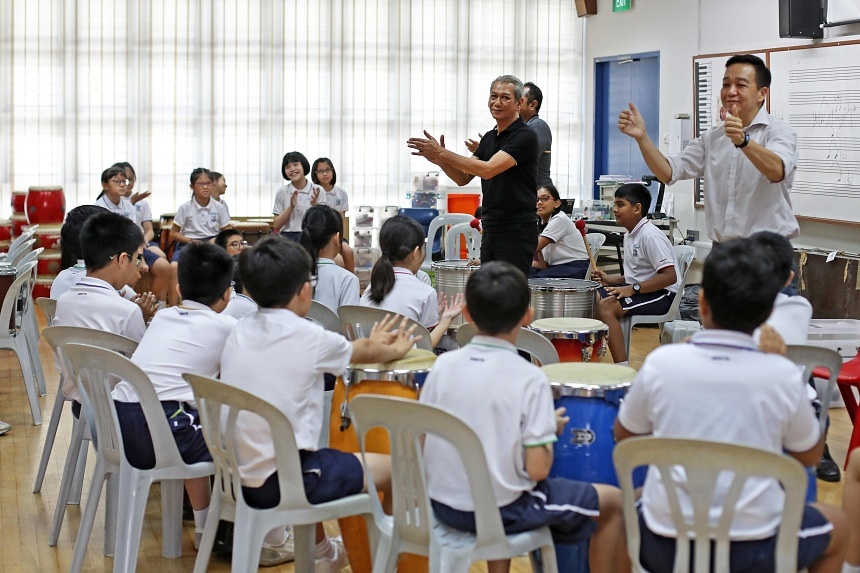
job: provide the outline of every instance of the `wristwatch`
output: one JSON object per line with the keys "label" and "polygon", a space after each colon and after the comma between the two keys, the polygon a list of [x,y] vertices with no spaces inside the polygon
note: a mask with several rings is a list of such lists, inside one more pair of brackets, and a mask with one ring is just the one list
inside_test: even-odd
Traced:
{"label": "wristwatch", "polygon": [[633,290],[634,294],[639,294],[641,289],[641,287],[640,283],[637,282],[632,285]]}
{"label": "wristwatch", "polygon": [[744,139],[744,141],[740,144],[734,146],[739,149],[746,147],[749,144],[750,138],[749,134],[747,133],[746,132]]}

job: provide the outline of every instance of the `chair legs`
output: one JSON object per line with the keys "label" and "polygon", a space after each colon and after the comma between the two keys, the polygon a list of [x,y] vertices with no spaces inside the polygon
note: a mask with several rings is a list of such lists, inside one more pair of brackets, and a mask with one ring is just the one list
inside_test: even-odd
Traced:
{"label": "chair legs", "polygon": [[[75,544],[72,564],[70,569],[70,573],[77,573],[81,570],[88,543],[90,538],[95,517],[105,480],[107,476],[103,459],[99,457],[97,461],[90,487],[88,499],[82,516]],[[105,555],[107,555],[108,543],[110,537],[108,529],[108,519],[112,508],[106,507]]]}
{"label": "chair legs", "polygon": [[123,516],[123,521],[118,523],[113,573],[128,573],[136,571],[145,508],[151,484],[151,471],[135,469],[123,461],[119,482],[119,501],[118,514]]}
{"label": "chair legs", "polygon": [[205,573],[208,567],[209,561],[214,544],[219,522],[221,517],[221,497],[216,492],[212,497],[208,515],[200,545],[198,551],[193,573]]}
{"label": "chair legs", "polygon": [[39,392],[41,396],[47,395],[46,384],[39,351],[39,335],[34,313],[30,311],[24,314],[22,321],[22,327],[21,332],[23,333],[28,345],[33,368],[34,375]]}
{"label": "chair legs", "polygon": [[33,420],[35,425],[41,425],[42,422],[40,405],[38,399],[36,383],[33,371],[32,358],[26,338],[23,334],[14,337],[14,350],[18,359],[21,368]]}
{"label": "chair legs", "polygon": [[[260,553],[263,540],[267,532],[255,524],[252,515],[243,515],[241,510],[237,508],[236,520],[234,524],[234,541],[231,566],[231,570],[235,573],[251,573],[258,570]],[[295,572],[299,573],[298,563],[297,561]]]}
{"label": "chair legs", "polygon": [[58,390],[55,399],[48,428],[37,474],[33,489],[33,493],[39,493],[41,489],[49,460],[53,447],[59,423],[64,407],[66,401],[62,391],[62,385],[63,379],[61,374]]}
{"label": "chair legs", "polygon": [[314,552],[315,544],[315,523],[309,525],[293,526],[293,530],[295,537],[295,573],[313,573],[315,566]]}
{"label": "chair legs", "polygon": [[[182,526],[182,505],[184,480],[165,480],[161,482],[162,533],[162,555],[167,558],[176,558],[181,556]],[[144,516],[141,514],[141,521]]]}
{"label": "chair legs", "polygon": [[73,430],[65,463],[56,505],[52,527],[49,537],[49,546],[56,546],[65,512],[72,488],[82,446],[86,429],[86,423],[82,420],[76,420],[73,426]]}

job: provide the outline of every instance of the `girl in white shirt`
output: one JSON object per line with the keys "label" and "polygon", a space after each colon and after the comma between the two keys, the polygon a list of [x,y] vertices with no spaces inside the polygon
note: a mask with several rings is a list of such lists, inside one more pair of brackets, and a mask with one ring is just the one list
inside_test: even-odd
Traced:
{"label": "girl in white shirt", "polygon": [[282,236],[298,241],[301,234],[301,222],[305,212],[314,205],[326,203],[325,194],[320,186],[312,184],[306,177],[310,172],[310,164],[305,156],[301,152],[293,151],[284,155],[282,162],[281,175],[290,182],[278,190],[276,194],[273,209],[274,216],[273,227],[279,230]]}
{"label": "girl in white shirt", "polygon": [[303,217],[300,242],[312,257],[317,281],[312,298],[336,312],[341,305],[359,305],[360,286],[356,275],[336,265],[334,260],[341,249],[343,228],[341,216],[336,210],[326,205],[317,205],[310,208]]}
{"label": "girl in white shirt", "polygon": [[[345,190],[336,185],[337,179],[337,174],[332,162],[328,157],[322,157],[315,160],[311,169],[311,180],[323,189],[325,197],[325,203],[341,214],[342,220],[349,209],[348,195]],[[342,238],[342,243],[340,256],[343,267],[350,272],[354,272],[354,252],[346,239]]]}
{"label": "girl in white shirt", "polygon": [[580,279],[585,278],[589,264],[588,256],[583,237],[569,216],[560,210],[562,204],[558,190],[552,185],[544,185],[537,190],[537,214],[540,220],[539,226],[540,232],[537,249],[529,277],[575,278]]}

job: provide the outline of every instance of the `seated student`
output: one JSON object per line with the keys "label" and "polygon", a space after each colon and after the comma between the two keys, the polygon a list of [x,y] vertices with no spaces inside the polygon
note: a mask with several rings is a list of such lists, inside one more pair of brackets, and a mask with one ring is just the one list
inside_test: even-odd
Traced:
{"label": "seated student", "polygon": [[575,278],[580,279],[585,278],[590,263],[583,236],[569,216],[561,210],[562,204],[558,190],[552,185],[544,185],[537,190],[537,214],[540,220],[539,226],[540,232],[537,248],[529,277]]}
{"label": "seated student", "polygon": [[615,363],[626,365],[628,360],[623,334],[619,320],[625,316],[662,314],[668,311],[678,289],[681,275],[677,270],[673,246],[665,235],[645,218],[651,199],[649,191],[641,183],[627,183],[618,188],[615,193],[614,211],[617,223],[628,231],[623,237],[624,276],[609,276],[601,269],[594,269],[593,278],[600,281],[604,287],[599,292],[601,297],[597,310],[597,318],[608,326],[608,345]]}
{"label": "seated student", "polygon": [[[343,373],[350,362],[384,362],[401,358],[415,343],[410,330],[389,331],[394,325],[394,320],[387,320],[373,331],[370,338],[349,342],[341,335],[330,332],[305,318],[312,301],[312,261],[306,251],[296,242],[277,236],[265,237],[239,257],[240,272],[249,293],[260,306],[260,310],[239,321],[227,341],[221,363],[221,379],[265,399],[284,413],[293,425],[305,475],[305,494],[312,504],[322,503],[366,490],[364,469],[359,455],[317,447],[323,424],[329,424],[323,417],[323,373]],[[273,507],[280,500],[271,431],[259,416],[246,412],[240,414],[236,423],[239,464],[245,499],[255,508]],[[335,572],[348,565],[341,539],[329,539],[319,524],[316,535],[316,571]],[[384,491],[390,489],[390,459],[383,455],[367,455],[369,477]],[[291,541],[282,527],[268,533],[263,547],[276,553],[292,555]]]}
{"label": "seated student", "polygon": [[[336,184],[338,175],[330,158],[322,157],[315,160],[311,168],[311,178],[313,183],[320,185],[324,192],[326,198],[322,202],[330,206],[339,213],[343,221],[349,208],[348,193]],[[341,231],[342,239],[342,244],[339,256],[334,259],[336,263],[343,266],[348,272],[355,273],[355,257],[353,249]]]}
{"label": "seated student", "polygon": [[237,321],[250,314],[256,312],[259,308],[255,301],[251,298],[245,290],[238,263],[239,254],[233,256],[234,263],[233,278],[233,294],[223,314],[234,317]]}
{"label": "seated student", "polygon": [[843,510],[848,519],[849,533],[845,563],[841,573],[860,573],[860,451],[854,450],[850,455],[845,474],[845,481],[842,504]]}
{"label": "seated student", "polygon": [[[164,309],[157,313],[131,359],[147,374],[160,401],[183,460],[189,464],[212,460],[202,432],[192,389],[181,376],[187,372],[212,377],[219,376],[221,358],[226,340],[236,322],[234,318],[219,314],[227,305],[230,298],[234,260],[220,248],[209,244],[193,244],[182,250],[179,260],[178,274],[182,305]],[[113,392],[126,455],[132,465],[144,469],[155,467],[155,454],[150,433],[145,430],[147,423],[136,392],[128,382],[121,381]],[[194,511],[195,531],[195,548],[199,546],[210,502],[210,482],[208,477],[186,480],[186,489]]]}
{"label": "seated student", "polygon": [[290,182],[282,187],[276,192],[273,208],[274,219],[273,228],[279,231],[281,235],[298,242],[301,232],[301,222],[306,211],[312,206],[326,203],[325,194],[321,187],[307,180],[307,176],[310,172],[310,164],[305,156],[301,152],[293,151],[285,154],[282,160],[281,175]]}
{"label": "seated student", "polygon": [[431,342],[434,347],[438,346],[453,319],[462,311],[462,295],[451,301],[440,298],[432,287],[415,276],[424,260],[425,238],[423,230],[417,222],[405,216],[397,215],[386,220],[379,232],[379,242],[382,253],[372,268],[370,284],[360,299],[360,304],[390,311],[415,320],[431,331]]}
{"label": "seated student", "polygon": [[312,298],[336,312],[341,305],[359,305],[360,286],[357,276],[336,264],[334,260],[342,248],[343,222],[340,213],[327,205],[316,205],[307,210],[302,221],[302,231],[299,242],[307,250],[312,258],[317,281]]}
{"label": "seated student", "polygon": [[[473,319],[478,329],[477,335],[463,348],[445,353],[437,359],[420,395],[420,401],[445,408],[458,416],[474,430],[483,444],[496,498],[506,533],[522,532],[549,525],[556,543],[579,543],[591,537],[590,550],[591,571],[621,572],[625,563],[624,538],[620,491],[616,487],[548,477],[553,458],[553,443],[567,421],[562,408],[554,413],[552,393],[547,377],[540,369],[519,356],[514,345],[520,327],[530,325],[533,312],[529,307],[530,295],[526,277],[511,264],[503,262],[491,262],[472,273],[467,282],[465,313]],[[424,447],[429,496],[437,518],[451,527],[475,532],[474,507],[464,469],[452,446],[442,439],[428,435]],[[490,571],[508,571],[509,560],[490,563]]]}
{"label": "seated student", "polygon": [[81,205],[69,211],[61,229],[61,264],[62,270],[58,273],[51,286],[50,297],[56,300],[80,279],[86,275],[86,268],[80,243],[80,233],[82,225],[92,216],[103,212],[103,208],[93,205]]}
{"label": "seated student", "polygon": [[239,254],[244,250],[249,247],[243,236],[238,230],[231,228],[220,231],[214,238],[214,244],[226,250],[231,257]]}
{"label": "seated student", "polygon": [[[771,314],[773,300],[785,282],[776,271],[772,256],[756,242],[745,238],[715,245],[705,262],[698,307],[705,330],[693,335],[689,343],[661,346],[648,356],[620,407],[614,431],[618,441],[637,435],[700,439],[737,444],[792,456],[808,467],[819,461],[823,444],[815,414],[806,397],[806,386],[796,365],[782,356],[759,351],[751,335]],[[775,532],[780,523],[784,495],[777,481],[754,477],[745,484],[731,529],[731,571],[773,571]],[[846,520],[838,508],[817,504],[807,504],[799,534],[798,569],[809,568],[810,572],[839,571],[845,554]],[[659,474],[649,469],[641,501],[640,519],[642,540],[641,566],[654,573],[673,571],[676,532]],[[690,514],[689,501],[682,493],[681,502],[684,514]],[[724,500],[726,491],[716,491],[714,499]]]}
{"label": "seated student", "polygon": [[[138,305],[120,296],[117,290],[139,279],[143,254],[143,236],[136,224],[130,219],[103,209],[86,220],[81,230],[80,243],[86,267],[86,275],[80,278],[77,283],[57,298],[54,325],[86,327],[119,334],[137,341],[141,340],[146,330],[145,317]],[[72,377],[64,376],[63,391],[66,397],[74,401],[73,410],[77,418],[80,410],[80,396]],[[154,313],[157,302],[150,298],[150,311]]]}
{"label": "seated student", "polygon": [[227,202],[223,199],[223,195],[226,194],[227,184],[224,175],[215,171],[211,171],[212,178],[214,183],[211,195],[214,200],[220,203],[227,213],[229,219],[230,216],[229,209]]}

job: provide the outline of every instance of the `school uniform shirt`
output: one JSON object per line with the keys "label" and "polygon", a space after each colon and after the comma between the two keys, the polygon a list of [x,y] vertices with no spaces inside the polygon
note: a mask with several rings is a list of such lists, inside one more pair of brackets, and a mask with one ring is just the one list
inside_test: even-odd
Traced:
{"label": "school uniform shirt", "polygon": [[152,222],[152,215],[151,208],[147,199],[142,199],[133,205],[136,213],[136,221],[142,233],[145,233],[143,222]]}
{"label": "school uniform shirt", "polygon": [[[546,375],[537,367],[520,357],[514,345],[499,338],[478,335],[463,348],[445,353],[438,357],[424,385],[419,401],[445,408],[455,414],[475,431],[483,446],[497,503],[501,507],[512,503],[524,492],[532,490],[536,484],[525,471],[524,448],[552,444],[557,440],[555,418],[551,387]],[[429,498],[461,511],[475,511],[474,503],[471,497],[467,477],[456,450],[444,440],[428,434],[424,448],[425,466],[427,470]]]}
{"label": "school uniform shirt", "polygon": [[428,273],[420,269],[414,275],[422,282],[428,285],[432,286],[432,282],[431,278]]}
{"label": "school uniform shirt", "polygon": [[95,205],[103,208],[120,215],[133,221],[140,226],[140,222],[138,221],[135,207],[127,197],[120,197],[119,204],[115,204],[108,198],[107,194],[103,194],[100,198],[96,200]]}
{"label": "school uniform shirt", "polygon": [[370,286],[367,287],[360,300],[360,305],[378,308],[405,316],[418,322],[430,330],[437,325],[439,321],[437,301],[438,297],[435,289],[420,280],[408,269],[400,267],[394,267],[395,283],[392,289],[378,305],[370,299]]}
{"label": "school uniform shirt", "polygon": [[[317,204],[326,204],[327,196],[326,192],[319,186],[308,181],[306,186],[298,191],[297,203],[291,214],[289,219],[285,225],[278,230],[282,232],[301,232],[301,222],[305,213],[311,206],[312,194],[315,190],[319,190],[319,194]],[[295,190],[291,182],[278,190],[276,194],[273,208],[273,212],[276,217],[289,207],[292,195]]]}
{"label": "school uniform shirt", "polygon": [[632,231],[623,234],[623,264],[625,281],[629,284],[640,283],[654,277],[660,269],[675,266],[677,277],[676,283],[665,288],[672,293],[677,292],[682,278],[682,274],[676,263],[674,248],[665,235],[647,219],[642,218]]}
{"label": "school uniform shirt", "polygon": [[[630,432],[664,437],[709,440],[752,447],[780,454],[785,450],[800,452],[810,449],[819,441],[819,425],[809,401],[805,399],[806,385],[797,366],[784,357],[759,351],[752,337],[741,332],[722,330],[707,330],[694,334],[690,343],[661,346],[649,354],[621,405],[618,417],[619,423]],[[747,481],[738,500],[735,518],[730,530],[731,540],[763,539],[774,534],[781,520],[784,493],[776,480],[753,477]],[[651,531],[661,536],[676,537],[676,531],[658,470],[649,468],[642,498],[645,521]],[[727,491],[727,482],[721,480],[715,496],[714,508],[721,508]],[[692,512],[688,495],[679,495],[684,515],[691,519]]]}
{"label": "school uniform shirt", "polygon": [[548,238],[552,241],[541,251],[544,259],[548,265],[557,265],[579,260],[589,260],[583,237],[581,233],[567,214],[563,212],[559,212],[551,217],[540,236]]}
{"label": "school uniform shirt", "polygon": [[[136,304],[124,298],[108,282],[89,276],[84,276],[57,299],[56,311],[54,325],[83,327],[106,331],[125,336],[139,342],[146,331],[146,327],[141,310]],[[70,399],[80,401],[80,396],[73,380],[68,376],[64,376],[63,387],[64,395]]]}
{"label": "school uniform shirt", "polygon": [[193,196],[188,202],[182,204],[177,211],[172,224],[179,226],[182,234],[190,239],[198,240],[211,238],[219,233],[221,229],[230,223],[229,215],[220,203],[210,198],[207,206],[201,206]]}
{"label": "school uniform shirt", "polygon": [[[241,388],[265,400],[285,414],[293,425],[297,445],[300,450],[317,450],[322,424],[330,422],[323,418],[324,386],[324,373],[342,374],[348,366],[352,353],[352,346],[344,336],[327,331],[322,327],[286,309],[262,308],[237,323],[227,340],[221,360],[221,380],[225,383]],[[258,415],[248,412],[241,412],[236,421],[237,454],[243,486],[260,487],[270,475],[276,471],[272,433],[267,424]]]}
{"label": "school uniform shirt", "polygon": [[81,279],[86,276],[86,268],[83,260],[78,260],[76,264],[63,270],[58,273],[51,286],[50,293],[50,298],[57,300],[61,295],[67,291]]}
{"label": "school uniform shirt", "polygon": [[228,205],[224,199],[220,198],[217,202],[219,202],[227,214],[228,219],[230,218],[230,214]]}
{"label": "school uniform shirt", "polygon": [[324,191],[325,197],[325,204],[342,213],[349,210],[348,196],[345,190],[336,185],[334,185],[331,191]]}
{"label": "school uniform shirt", "polygon": [[314,292],[313,299],[323,304],[336,313],[339,307],[345,305],[358,305],[360,298],[360,288],[357,276],[338,266],[332,259],[319,258],[317,268],[317,282]]}
{"label": "school uniform shirt", "polygon": [[239,320],[252,313],[257,311],[259,308],[255,301],[246,295],[238,293],[234,293],[229,303],[222,313],[227,316],[231,316],[237,320]]}
{"label": "school uniform shirt", "polygon": [[[217,313],[206,305],[190,300],[184,300],[181,306],[164,308],[156,313],[131,360],[147,374],[160,401],[176,401],[194,404],[194,395],[190,385],[181,377],[185,372],[216,378],[220,372],[220,364],[226,340],[236,323],[235,318]],[[122,380],[113,390],[113,398],[121,402],[140,402],[131,383]]]}

